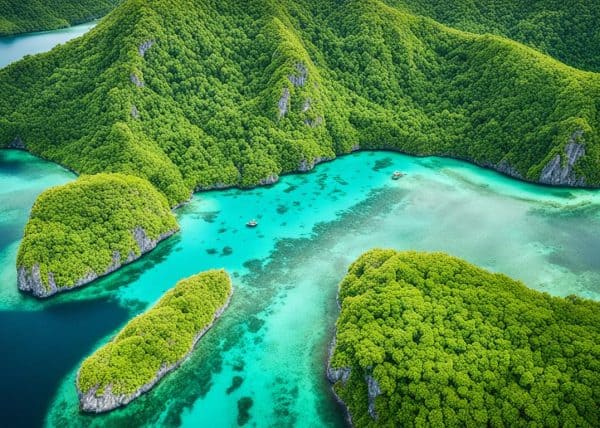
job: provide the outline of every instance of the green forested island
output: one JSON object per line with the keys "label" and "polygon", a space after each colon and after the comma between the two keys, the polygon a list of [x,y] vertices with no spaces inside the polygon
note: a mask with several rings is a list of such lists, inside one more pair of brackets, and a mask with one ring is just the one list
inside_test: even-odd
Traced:
{"label": "green forested island", "polygon": [[362,256],[351,266],[339,289],[340,314],[328,371],[336,393],[347,407],[354,426],[400,426],[596,426],[600,417],[600,304],[574,297],[558,298],[529,289],[521,283],[499,274],[493,274],[449,255],[373,250]]}
{"label": "green forested island", "polygon": [[40,297],[47,297],[58,292],[84,285],[138,258],[155,247],[157,243],[180,229],[165,197],[146,181],[137,177],[120,174],[97,174],[92,176],[83,176],[71,183],[47,190],[39,196],[32,210],[18,254],[17,261],[19,288]]}
{"label": "green forested island", "polygon": [[28,32],[55,29],[89,21],[104,15],[118,4],[120,0],[0,0],[0,36],[4,36]]}
{"label": "green forested island", "polygon": [[[82,173],[125,172],[144,177],[164,193],[172,206],[188,198],[193,190],[236,185],[243,187],[275,182],[281,173],[310,170],[316,162],[358,149],[393,149],[417,155],[442,155],[466,159],[527,180],[571,186],[600,186],[600,155],[598,101],[600,97],[600,74],[595,73],[598,47],[586,49],[595,35],[592,23],[600,21],[597,5],[581,1],[576,9],[561,1],[535,2],[557,11],[541,20],[537,7],[521,2],[502,2],[481,12],[480,1],[354,0],[193,1],[125,0],[87,35],[45,54],[27,58],[0,71],[0,147],[20,147]],[[511,3],[506,16],[503,3]]]}
{"label": "green forested island", "polygon": [[227,307],[233,290],[229,276],[223,271],[208,271],[180,281],[170,290],[149,310],[129,322],[108,344],[101,348],[83,362],[77,376],[77,388],[80,400],[81,409],[87,412],[105,412],[127,404],[150,389],[165,375],[179,366],[189,354],[197,342],[208,330]]}

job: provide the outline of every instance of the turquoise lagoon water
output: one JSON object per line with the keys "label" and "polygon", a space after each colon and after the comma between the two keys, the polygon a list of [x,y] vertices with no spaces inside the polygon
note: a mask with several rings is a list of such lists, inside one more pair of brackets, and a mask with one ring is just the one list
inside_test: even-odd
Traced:
{"label": "turquoise lagoon water", "polygon": [[58,30],[30,33],[16,36],[0,37],[0,68],[20,59],[26,55],[30,55],[48,51],[57,45],[66,42],[87,32],[97,24],[97,20],[86,23]]}
{"label": "turquoise lagoon water", "polygon": [[[20,152],[4,151],[0,161],[2,228],[12,234],[0,244],[0,315],[7,314],[0,333],[0,345],[12,346],[17,356],[0,364],[12,367],[15,389],[2,391],[11,401],[34,401],[38,410],[27,415],[32,422],[52,426],[241,426],[344,426],[343,418],[332,397],[324,375],[327,350],[338,311],[335,300],[337,287],[349,264],[364,251],[376,247],[449,252],[486,268],[523,280],[529,287],[561,296],[572,294],[600,300],[600,191],[549,188],[527,184],[457,161],[435,158],[418,159],[394,153],[370,152],[353,154],[317,167],[312,173],[286,176],[275,186],[246,191],[230,190],[196,194],[191,202],[177,211],[182,233],[164,242],[149,255],[111,276],[79,290],[42,302],[17,293],[14,272],[16,250],[29,207],[41,188],[73,179],[72,174]],[[200,343],[189,360],[150,392],[123,409],[101,416],[79,415],[74,384],[78,364],[95,349],[104,344],[128,319],[144,310],[181,278],[209,268],[225,268],[233,277],[235,292],[231,307]],[[18,388],[27,381],[33,383],[45,381],[43,393]],[[390,180],[391,173],[398,168],[408,175],[397,182]],[[2,414],[17,421],[22,415],[7,407]],[[244,222],[253,217],[261,222],[256,229],[247,229]],[[39,370],[34,379],[30,371],[51,364],[54,370]],[[40,343],[33,352],[27,347],[32,337]],[[46,347],[58,340],[66,351]],[[20,199],[19,208],[3,210]]]}

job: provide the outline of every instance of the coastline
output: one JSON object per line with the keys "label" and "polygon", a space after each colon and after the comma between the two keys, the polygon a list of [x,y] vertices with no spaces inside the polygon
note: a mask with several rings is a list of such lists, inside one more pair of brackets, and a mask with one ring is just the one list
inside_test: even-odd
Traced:
{"label": "coastline", "polygon": [[110,384],[105,389],[105,393],[101,396],[96,396],[97,386],[84,393],[79,389],[78,385],[80,372],[78,370],[75,383],[81,411],[94,414],[105,413],[127,405],[134,400],[149,391],[167,375],[182,365],[191,355],[200,339],[211,329],[224,312],[230,305],[234,290],[232,286],[226,301],[214,314],[212,321],[200,331],[196,335],[188,352],[180,359],[171,365],[161,367],[152,380],[136,389],[133,393],[129,394],[116,395],[112,394]]}
{"label": "coastline", "polygon": [[34,296],[40,299],[48,298],[59,293],[71,291],[89,284],[114,272],[125,266],[138,260],[148,253],[155,249],[159,243],[179,232],[179,228],[168,231],[158,236],[157,240],[147,239],[144,230],[138,227],[133,232],[135,237],[138,230],[143,231],[143,239],[144,245],[140,245],[140,255],[138,256],[131,250],[126,260],[121,263],[121,255],[117,252],[113,253],[113,258],[112,262],[103,273],[90,272],[85,276],[76,281],[74,285],[70,286],[60,286],[55,283],[53,272],[48,272],[48,286],[44,285],[40,272],[39,263],[31,267],[17,266],[17,284],[20,291]]}

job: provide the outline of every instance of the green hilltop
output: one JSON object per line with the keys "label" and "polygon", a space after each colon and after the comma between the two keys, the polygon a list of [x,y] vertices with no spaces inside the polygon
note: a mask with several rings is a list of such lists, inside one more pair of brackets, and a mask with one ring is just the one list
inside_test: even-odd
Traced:
{"label": "green hilltop", "polygon": [[0,36],[5,36],[27,32],[56,29],[88,21],[104,15],[117,5],[120,0],[6,0],[0,0]]}
{"label": "green hilltop", "polygon": [[[598,105],[600,98],[600,74],[573,68],[540,52],[545,51],[593,68],[594,56],[585,57],[571,48],[571,38],[550,30],[548,40],[560,39],[553,49],[534,49],[498,35],[469,33],[434,21],[430,15],[454,25],[459,20],[448,18],[441,2],[435,7],[419,1],[335,0],[167,1],[125,0],[87,35],[45,54],[29,57],[0,71],[0,146],[23,148],[81,173],[120,172],[144,177],[163,192],[172,206],[188,198],[193,190],[227,186],[246,187],[274,182],[283,173],[311,169],[316,162],[358,149],[393,149],[417,155],[442,155],[465,159],[531,181],[567,185],[600,186],[600,154]],[[511,22],[481,16],[465,5],[459,27],[510,35]],[[533,20],[526,6],[512,6],[511,17]],[[566,12],[556,18],[566,24],[574,17]],[[591,5],[585,12],[600,18]]]}
{"label": "green hilltop", "polygon": [[336,393],[346,406],[356,427],[432,426],[461,426],[470,427],[493,426],[570,426],[595,427],[600,417],[600,303],[574,297],[560,298],[529,289],[521,283],[500,274],[493,274],[449,255],[373,250],[362,255],[350,268],[340,286],[339,301],[341,308],[328,374]]}
{"label": "green hilltop", "polygon": [[17,264],[19,288],[40,297],[47,297],[56,293],[84,285],[129,263],[155,248],[157,244],[178,231],[179,227],[165,197],[144,179],[120,174],[97,174],[90,176],[83,176],[71,183],[49,189],[40,195],[33,207],[17,257]]}
{"label": "green hilltop", "polygon": [[82,411],[98,413],[109,411],[127,404],[149,390],[163,377],[180,366],[193,350],[195,345],[221,315],[228,306],[233,290],[230,278],[222,269],[203,272],[180,281],[171,289],[152,307],[126,324],[115,337],[83,362],[78,372],[76,383]]}

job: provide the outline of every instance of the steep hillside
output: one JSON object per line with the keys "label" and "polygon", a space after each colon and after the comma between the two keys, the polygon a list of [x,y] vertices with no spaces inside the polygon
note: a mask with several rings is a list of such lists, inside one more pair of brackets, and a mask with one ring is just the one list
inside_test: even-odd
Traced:
{"label": "steep hillside", "polygon": [[47,54],[29,58],[0,71],[0,136],[0,145],[20,147],[84,173],[123,172],[149,179],[175,204],[187,198],[192,190],[233,185],[248,186],[275,181],[281,173],[309,169],[318,161],[360,148],[387,148],[419,155],[443,155],[464,158],[528,180],[557,184],[598,186],[600,182],[600,145],[598,140],[600,75],[573,69],[532,49],[502,37],[462,32],[376,0],[326,1],[212,1],[127,0],[90,33]]}
{"label": "steep hillside", "polygon": [[121,0],[0,0],[0,36],[3,36],[27,32],[55,29],[87,21],[104,15],[117,5]]}
{"label": "steep hillside", "polygon": [[391,4],[397,5],[415,13],[430,17],[438,21],[460,29],[477,33],[492,33],[506,36],[534,47],[570,65],[592,71],[600,71],[600,28],[598,24],[600,17],[600,2],[593,0],[457,0],[386,0]]}
{"label": "steep hillside", "polygon": [[600,413],[598,405],[600,398],[600,303],[571,297],[564,299],[543,294],[505,276],[488,272],[449,255],[373,250],[361,256],[350,268],[340,286],[339,299],[341,309],[328,375],[335,384],[335,391],[347,406],[355,427],[438,426],[571,426],[596,427]]}

